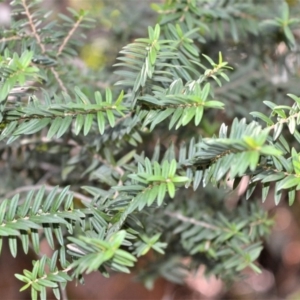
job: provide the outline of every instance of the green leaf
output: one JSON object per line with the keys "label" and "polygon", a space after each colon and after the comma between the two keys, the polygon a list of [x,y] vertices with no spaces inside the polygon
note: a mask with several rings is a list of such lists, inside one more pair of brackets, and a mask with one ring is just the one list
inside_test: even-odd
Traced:
{"label": "green leaf", "polygon": [[283,30],[284,34],[288,41],[290,46],[294,46],[296,42],[293,34],[291,30],[288,26],[283,26]]}
{"label": "green leaf", "polygon": [[57,137],[58,138],[62,136],[69,128],[72,122],[72,117],[70,116],[66,116],[68,117],[65,117],[56,135]]}
{"label": "green leaf", "polygon": [[100,92],[98,91],[96,91],[95,94],[95,98],[96,104],[101,105],[102,103],[102,96]]}
{"label": "green leaf", "polygon": [[104,113],[102,111],[98,111],[97,114],[97,119],[98,127],[100,134],[103,134],[105,130],[105,120]]}
{"label": "green leaf", "polygon": [[177,164],[175,159],[172,159],[172,160],[169,167],[168,177],[173,177],[175,175],[177,167]]}
{"label": "green leaf", "polygon": [[116,106],[119,106],[121,103],[123,99],[124,95],[124,91],[122,90],[115,103]]}
{"label": "green leaf", "polygon": [[195,117],[195,126],[198,126],[202,119],[203,114],[204,110],[205,109],[201,106],[202,107],[198,107],[196,108]]}
{"label": "green leaf", "polygon": [[283,123],[282,122],[278,122],[278,124],[277,122],[274,128],[273,139],[275,141],[276,141],[280,135],[282,131],[283,127]]}
{"label": "green leaf", "polygon": [[170,198],[174,198],[175,194],[175,186],[173,182],[167,182],[167,187]]}
{"label": "green leaf", "polygon": [[166,193],[167,187],[168,186],[164,183],[161,183],[159,186],[158,191],[157,202],[159,206],[161,205],[164,199]]}
{"label": "green leaf", "polygon": [[115,123],[115,118],[112,111],[111,110],[107,110],[106,112],[109,123],[111,127],[114,127]]}
{"label": "green leaf", "polygon": [[278,183],[277,190],[286,189],[288,189],[298,185],[299,183],[300,185],[300,177],[296,177],[293,175],[288,175],[287,177]]}
{"label": "green leaf", "polygon": [[85,117],[84,128],[84,130],[83,133],[85,137],[89,132],[92,126],[93,120],[94,115],[92,114],[87,114]]}
{"label": "green leaf", "polygon": [[34,119],[27,122],[22,122],[13,134],[16,135],[27,134],[27,135],[35,133],[39,131],[45,127],[50,123],[51,119],[50,118],[46,118],[42,119]]}
{"label": "green leaf", "polygon": [[80,132],[83,126],[84,122],[84,118],[82,114],[78,114],[76,117],[75,124],[75,133],[77,136]]}
{"label": "green leaf", "polygon": [[110,89],[108,88],[106,88],[106,94],[105,92],[106,96],[105,99],[107,103],[112,103],[112,93]]}
{"label": "green leaf", "polygon": [[60,127],[62,122],[62,118],[60,117],[56,118],[55,118],[50,127],[47,135],[47,138],[50,139],[56,134]]}
{"label": "green leaf", "polygon": [[76,86],[74,89],[74,90],[76,94],[82,102],[82,103],[86,104],[90,104],[90,102],[86,95],[81,91],[79,87]]}
{"label": "green leaf", "polygon": [[272,120],[263,114],[259,112],[250,112],[250,114],[254,117],[261,119],[263,121],[268,125],[272,125],[274,124]]}
{"label": "green leaf", "polygon": [[209,101],[208,101],[204,103],[204,106],[207,107],[221,109],[223,109],[224,105],[225,104],[219,101],[213,100]]}

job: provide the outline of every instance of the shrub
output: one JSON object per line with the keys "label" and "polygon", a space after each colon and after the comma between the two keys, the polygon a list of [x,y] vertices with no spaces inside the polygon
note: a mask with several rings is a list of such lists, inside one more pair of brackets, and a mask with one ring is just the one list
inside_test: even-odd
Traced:
{"label": "shrub", "polygon": [[170,0],[151,6],[160,16],[157,25],[148,27],[148,36],[136,39],[121,50],[112,75],[105,74],[113,80],[99,90],[95,73],[78,61],[78,52],[83,42],[82,35],[93,24],[86,11],[69,9],[69,15],[60,14],[54,18],[43,10],[40,1],[15,0],[11,3],[12,17],[9,27],[1,29],[0,62],[0,138],[1,172],[0,237],[8,237],[10,252],[15,258],[18,254],[17,243],[18,238],[26,254],[31,247],[39,256],[41,240],[46,239],[53,252],[51,257],[43,256],[33,262],[33,268],[15,276],[31,289],[32,298],[46,298],[46,287],[51,288],[57,298],[67,282],[77,279],[82,280],[85,273],[97,271],[108,277],[111,271],[130,272],[139,257],[151,253],[139,276],[149,288],[160,275],[173,282],[181,282],[188,272],[205,265],[207,275],[214,274],[226,281],[236,280],[243,269],[249,267],[259,272],[258,258],[262,249],[262,240],[267,236],[273,221],[259,204],[266,199],[270,188],[274,191],[275,204],[285,197],[292,204],[300,184],[300,157],[297,151],[300,135],[297,128],[300,121],[300,98],[296,96],[299,77],[297,27],[299,20],[290,16],[288,3],[284,1],[244,1]]}

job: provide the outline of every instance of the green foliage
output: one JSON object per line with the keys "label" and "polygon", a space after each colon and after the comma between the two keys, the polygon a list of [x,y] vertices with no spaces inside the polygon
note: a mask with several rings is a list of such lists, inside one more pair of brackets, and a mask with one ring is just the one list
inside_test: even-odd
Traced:
{"label": "green foliage", "polygon": [[[69,9],[69,15],[52,16],[44,13],[40,1],[21,0],[11,3],[12,17],[10,28],[1,28],[0,61],[0,154],[5,161],[0,179],[8,183],[0,186],[0,247],[4,237],[8,237],[10,252],[15,258],[18,254],[17,239],[21,241],[24,253],[32,248],[40,258],[33,262],[33,269],[15,276],[26,284],[22,289],[31,288],[32,299],[46,298],[46,288],[51,288],[57,300],[69,280],[82,280],[85,273],[98,271],[107,277],[112,271],[129,273],[135,265],[138,258],[153,251],[153,258],[139,275],[149,288],[160,275],[174,282],[182,282],[187,271],[197,270],[200,265],[206,265],[206,274],[214,274],[226,281],[235,280],[246,266],[259,273],[257,259],[262,249],[262,239],[266,237],[273,222],[257,203],[254,189],[262,190],[262,201],[266,200],[270,189],[274,189],[274,200],[277,205],[285,195],[291,205],[300,186],[300,159],[299,148],[300,98],[294,95],[299,77],[296,67],[290,66],[289,57],[297,57],[298,41],[294,31],[299,20],[291,16],[286,2],[281,1],[280,15],[273,11],[279,2],[243,1],[169,0],[162,4],[153,4],[153,8],[160,16],[158,25],[148,27],[147,38],[137,38],[120,51],[112,82],[99,91],[88,70],[76,64],[83,34],[93,24],[86,11]],[[245,177],[249,178],[244,195],[239,195],[240,205],[231,210],[225,205],[230,179],[235,189]],[[40,243],[43,238],[54,251],[52,257],[40,256]],[[167,135],[175,137],[170,144],[164,140]],[[211,132],[221,122],[219,133]],[[276,49],[280,46],[285,47],[282,55]],[[279,89],[290,94],[285,99]],[[184,263],[186,257],[190,257],[189,264]],[[275,104],[279,98],[284,105]],[[225,125],[233,117],[232,124]]]}

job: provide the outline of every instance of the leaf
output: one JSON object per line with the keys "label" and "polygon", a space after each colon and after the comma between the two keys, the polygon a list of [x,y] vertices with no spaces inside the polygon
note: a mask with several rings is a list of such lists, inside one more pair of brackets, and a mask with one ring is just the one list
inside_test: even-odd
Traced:
{"label": "leaf", "polygon": [[288,123],[288,127],[291,134],[294,134],[296,127],[296,121],[294,117],[292,117],[287,120],[289,120]]}
{"label": "leaf", "polygon": [[50,127],[47,135],[47,138],[50,139],[56,134],[60,127],[62,122],[62,118],[60,117],[56,118],[55,118]]}
{"label": "leaf", "polygon": [[13,134],[16,135],[27,134],[27,135],[35,133],[39,131],[45,127],[50,123],[51,119],[49,118],[44,118],[42,119],[34,119],[27,122],[23,122],[16,130]]}
{"label": "leaf", "polygon": [[288,26],[283,26],[283,30],[284,34],[288,41],[289,46],[294,46],[296,42],[295,41],[294,35],[293,34],[291,30]]}
{"label": "leaf", "polygon": [[98,127],[100,134],[103,134],[105,130],[105,119],[104,115],[102,111],[98,111],[97,114],[97,119]]}
{"label": "leaf", "polygon": [[266,199],[269,191],[270,185],[271,184],[264,184],[262,190],[262,202],[265,202]]}
{"label": "leaf", "polygon": [[95,98],[96,104],[101,105],[102,103],[102,96],[100,92],[98,91],[96,91],[94,95],[95,95]]}
{"label": "leaf", "polygon": [[74,89],[74,90],[76,94],[82,102],[82,103],[86,104],[90,104],[90,102],[86,95],[81,91],[79,87],[76,86]]}
{"label": "leaf", "polygon": [[108,88],[106,88],[105,99],[107,103],[112,103],[112,93],[110,89]]}
{"label": "leaf", "polygon": [[14,258],[17,256],[17,241],[16,237],[11,237],[11,235],[8,239],[9,248],[11,253]]}
{"label": "leaf", "polygon": [[274,182],[279,180],[285,177],[285,174],[283,173],[275,173],[264,177],[261,182],[263,183],[270,182]]}
{"label": "leaf", "polygon": [[288,199],[290,207],[293,203],[294,203],[296,194],[296,191],[294,190],[290,190],[288,193]]}
{"label": "leaf", "polygon": [[18,204],[19,199],[19,195],[18,194],[16,195],[10,200],[9,204],[9,208],[7,212],[6,217],[7,221],[13,221],[13,220],[15,217],[16,211]]}
{"label": "leaf", "polygon": [[225,104],[219,101],[213,100],[209,101],[208,101],[204,103],[204,106],[207,107],[221,109],[223,109],[224,105]]}
{"label": "leaf", "polygon": [[83,133],[85,137],[89,132],[91,128],[93,121],[93,119],[94,115],[92,114],[87,114],[85,117],[84,128],[84,130]]}
{"label": "leaf", "polygon": [[167,182],[167,187],[170,198],[174,198],[175,194],[175,186],[173,182]]}
{"label": "leaf", "polygon": [[288,175],[287,177],[280,181],[279,180],[277,187],[276,185],[277,190],[286,189],[288,189],[298,185],[299,183],[300,185],[300,177],[297,177],[293,175]]}
{"label": "leaf", "polygon": [[70,116],[66,116],[68,117],[65,117],[56,135],[57,137],[58,138],[62,136],[69,128],[72,122],[72,117]]}
{"label": "leaf", "polygon": [[166,191],[167,187],[165,183],[161,183],[159,186],[158,191],[157,202],[160,207],[163,201],[166,193]]}
{"label": "leaf", "polygon": [[204,109],[202,106],[201,107],[197,107],[196,109],[195,116],[195,126],[198,126],[201,121],[203,115]]}
{"label": "leaf", "polygon": [[280,135],[282,131],[283,127],[283,123],[282,122],[278,122],[278,124],[277,122],[274,128],[273,139],[273,141],[276,141]]}
{"label": "leaf", "polygon": [[78,135],[80,132],[83,126],[84,122],[84,118],[82,114],[78,114],[76,117],[75,124],[75,135]]}
{"label": "leaf", "polygon": [[249,167],[251,171],[254,171],[256,168],[258,164],[259,158],[260,156],[258,151],[249,151],[246,156],[245,159],[248,159]]}
{"label": "leaf", "polygon": [[173,177],[175,175],[177,167],[177,164],[175,159],[172,159],[172,160],[169,167],[168,177]]}
{"label": "leaf", "polygon": [[250,112],[250,113],[253,117],[258,118],[265,122],[268,125],[273,125],[273,121],[269,118],[263,114],[259,112]]}
{"label": "leaf", "polygon": [[194,107],[190,108],[186,108],[185,107],[184,112],[181,119],[181,124],[184,126],[188,124],[195,115],[196,111],[196,108]]}
{"label": "leaf", "polygon": [[117,99],[115,103],[116,106],[119,106],[121,103],[123,99],[124,95],[124,91],[122,90]]}
{"label": "leaf", "polygon": [[109,123],[111,127],[114,127],[115,123],[115,118],[112,111],[111,110],[107,110],[106,112]]}

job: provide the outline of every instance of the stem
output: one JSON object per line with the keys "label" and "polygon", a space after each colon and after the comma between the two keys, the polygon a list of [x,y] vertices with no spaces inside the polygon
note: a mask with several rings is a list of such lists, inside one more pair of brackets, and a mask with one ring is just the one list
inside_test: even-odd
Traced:
{"label": "stem", "polygon": [[68,33],[60,47],[59,46],[58,52],[56,56],[58,57],[62,52],[66,45],[70,39],[71,37],[74,33],[83,19],[83,16],[80,16],[77,21]]}
{"label": "stem", "polygon": [[62,298],[60,299],[64,300],[68,300],[68,298],[67,294],[66,289],[65,290],[62,286],[62,283],[59,283],[59,286],[60,294]]}
{"label": "stem", "polygon": [[[31,14],[27,5],[26,0],[22,0],[22,4],[24,8],[25,12],[26,15],[33,34],[41,50],[41,51],[43,55],[46,51],[46,49],[44,45],[41,40],[41,38],[37,31],[37,29],[35,25]],[[67,90],[59,76],[59,75],[56,70],[52,67],[50,69],[51,72],[54,76],[60,87],[62,91],[67,92]]]}
{"label": "stem", "polygon": [[25,12],[26,15],[33,34],[36,40],[42,51],[43,54],[46,50],[45,46],[44,46],[38,33],[37,32],[36,26],[34,24],[32,16],[30,13],[29,9],[27,5],[26,0],[22,0],[22,4],[24,8]]}
{"label": "stem", "polygon": [[[50,192],[51,191],[55,188],[54,187],[49,185],[28,185],[30,186],[23,186],[18,188],[13,191],[6,194],[5,197],[6,198],[10,198],[16,194],[24,192],[26,192],[34,190],[38,190],[42,188],[44,186],[45,190]],[[91,198],[84,195],[80,193],[76,192],[70,191],[74,196],[82,201],[89,202],[93,201],[92,200]],[[63,188],[59,188],[58,187],[57,192],[62,192],[63,190]]]}
{"label": "stem", "polygon": [[228,232],[230,232],[230,231],[223,228],[218,227],[202,221],[197,220],[193,218],[189,218],[184,216],[178,212],[172,212],[166,211],[164,214],[177,219],[184,222],[189,223],[206,228],[214,230],[220,230]]}

